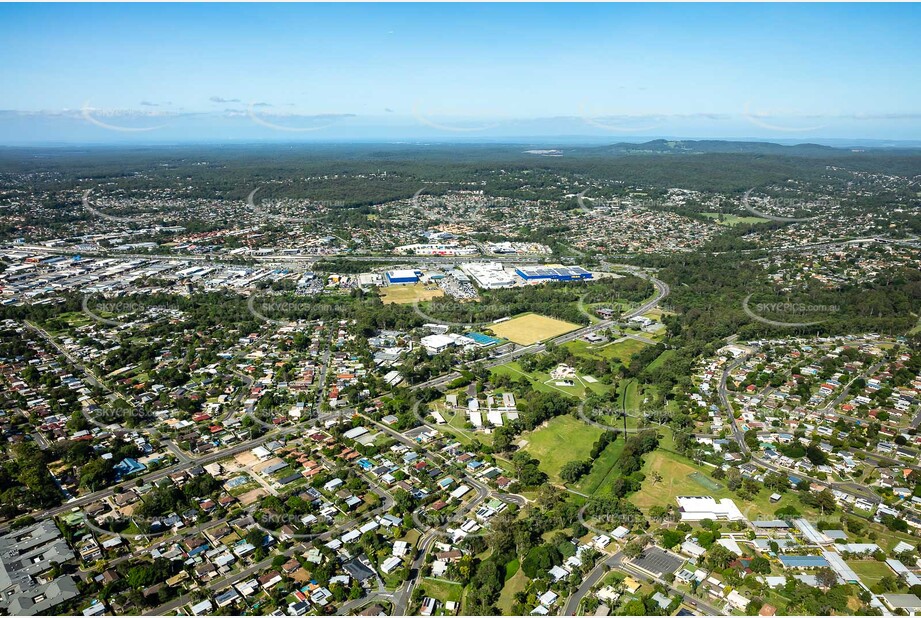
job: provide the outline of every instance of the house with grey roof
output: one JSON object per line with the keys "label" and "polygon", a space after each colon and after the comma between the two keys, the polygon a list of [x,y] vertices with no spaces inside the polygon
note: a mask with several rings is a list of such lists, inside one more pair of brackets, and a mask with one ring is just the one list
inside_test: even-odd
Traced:
{"label": "house with grey roof", "polygon": [[11,615],[35,615],[48,614],[52,608],[79,595],[76,583],[70,576],[63,576],[50,581],[40,578],[55,565],[75,559],[75,555],[61,535],[53,520],[49,519],[19,530],[0,536],[0,609]]}

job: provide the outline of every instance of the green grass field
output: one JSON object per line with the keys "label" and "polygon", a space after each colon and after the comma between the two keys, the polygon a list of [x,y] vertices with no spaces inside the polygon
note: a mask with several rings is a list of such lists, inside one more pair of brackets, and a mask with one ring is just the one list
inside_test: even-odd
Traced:
{"label": "green grass field", "polygon": [[767,222],[768,220],[760,217],[752,216],[741,216],[723,213],[700,213],[705,217],[716,220],[721,225],[733,226],[741,224],[751,224]]}
{"label": "green grass field", "polygon": [[632,339],[625,339],[625,340],[615,343],[610,346],[605,350],[607,358],[612,358],[624,364],[629,366],[630,358],[633,354],[637,353],[644,349],[648,344]]}
{"label": "green grass field", "polygon": [[593,463],[590,472],[579,480],[572,488],[588,495],[604,495],[617,475],[616,465],[625,443],[622,438],[608,445],[601,454]]}
{"label": "green grass field", "polygon": [[632,339],[627,339],[614,343],[609,342],[598,345],[593,345],[581,340],[578,340],[565,344],[565,347],[572,351],[576,355],[588,358],[609,360],[611,359],[616,360],[625,365],[629,365],[629,360],[631,356],[644,348],[648,344]]}
{"label": "green grass field", "polygon": [[883,562],[879,562],[875,560],[850,560],[846,562],[858,576],[865,585],[871,587],[879,582],[883,577],[890,576],[894,577],[894,572]]}
{"label": "green grass field", "polygon": [[513,615],[514,597],[517,592],[525,590],[529,582],[528,578],[520,568],[519,568],[512,577],[507,580],[501,592],[497,603],[497,607],[500,611],[501,615]]}
{"label": "green grass field", "polygon": [[525,450],[541,462],[540,467],[554,482],[560,483],[559,473],[563,465],[573,460],[587,458],[594,443],[603,431],[571,416],[560,416],[552,419],[545,425],[523,436],[528,442]]}
{"label": "green grass field", "polygon": [[689,478],[710,492],[717,491],[723,488],[723,485],[719,483],[700,472],[694,472],[689,474]]}
{"label": "green grass field", "polygon": [[524,372],[519,363],[513,361],[490,369],[492,373],[498,375],[507,375],[516,380],[527,379],[535,390],[546,392],[558,392],[578,398],[584,398],[587,389],[598,394],[603,394],[611,390],[614,386],[597,381],[593,383],[585,381],[575,380],[573,386],[557,386],[548,373],[542,372]]}
{"label": "green grass field", "polygon": [[519,561],[517,558],[508,562],[505,566],[505,574],[504,581],[508,581],[518,572],[520,565]]}
{"label": "green grass field", "polygon": [[409,304],[431,300],[435,298],[439,298],[444,297],[444,293],[441,289],[434,285],[417,283],[418,284],[394,285],[379,288],[379,292],[381,299],[384,304]]}
{"label": "green grass field", "polygon": [[[799,501],[794,492],[786,492],[778,503],[771,503],[769,499],[771,492],[763,490],[751,501],[746,503],[721,483],[711,478],[712,468],[696,465],[685,457],[661,448],[646,455],[643,470],[646,478],[641,489],[629,498],[639,508],[646,510],[655,505],[676,505],[676,497],[686,495],[707,495],[717,499],[728,498],[733,499],[738,507],[750,520],[759,519],[772,519],[777,509],[787,506],[793,506],[808,518],[817,518],[819,514],[816,510],[805,506]],[[700,482],[690,475],[697,471],[709,481],[720,485],[721,489],[713,490],[705,489]],[[653,478],[652,472],[658,472],[663,480],[656,483]]]}
{"label": "green grass field", "polygon": [[[658,450],[646,455],[643,471],[646,475],[646,479],[641,490],[630,497],[631,501],[643,510],[656,505],[676,505],[675,498],[684,495],[710,495],[717,499],[732,497],[731,491],[724,489],[706,493],[702,486],[688,475],[701,470],[674,453]],[[657,483],[653,482],[652,472],[658,472],[663,479]]]}
{"label": "green grass field", "polygon": [[621,381],[618,402],[620,409],[632,412],[641,409],[643,401],[646,396],[645,390],[651,390],[653,386],[644,387],[635,379],[630,379],[625,381]]}
{"label": "green grass field", "polygon": [[498,324],[493,324],[489,327],[497,336],[511,341],[521,345],[530,345],[538,341],[544,341],[572,331],[578,329],[579,325],[548,317],[531,313],[519,316]]}
{"label": "green grass field", "polygon": [[653,362],[648,365],[647,370],[654,370],[660,367],[667,362],[669,358],[675,354],[675,350],[666,350],[656,358]]}
{"label": "green grass field", "polygon": [[442,579],[430,578],[423,578],[422,583],[426,595],[436,599],[442,602],[453,601],[460,602],[464,588],[462,584]]}

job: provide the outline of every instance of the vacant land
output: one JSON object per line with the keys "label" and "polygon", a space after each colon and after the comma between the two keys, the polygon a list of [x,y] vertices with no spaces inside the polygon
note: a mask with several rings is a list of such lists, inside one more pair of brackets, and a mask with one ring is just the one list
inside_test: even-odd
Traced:
{"label": "vacant land", "polygon": [[412,284],[410,285],[394,285],[385,287],[380,289],[381,300],[385,304],[411,304],[415,302],[421,302],[444,296],[444,292],[438,286],[419,284]]}
{"label": "vacant land", "polygon": [[[504,615],[512,615],[512,610],[514,605],[516,593],[525,590],[529,582],[528,578],[520,568],[506,581],[504,588],[503,587],[497,605],[500,611]],[[517,566],[517,560],[512,562]]]}
{"label": "vacant land", "polygon": [[716,220],[716,222],[722,225],[731,226],[742,224],[753,224],[767,222],[768,220],[760,217],[752,216],[743,216],[721,213],[700,213],[705,217]]}
{"label": "vacant land", "polygon": [[864,584],[871,587],[878,583],[883,577],[894,577],[894,573],[885,563],[874,560],[850,560],[846,562],[853,570]]}
{"label": "vacant land", "polygon": [[631,357],[645,348],[648,344],[632,339],[628,338],[610,345],[605,351],[604,356],[610,358],[617,360],[623,364],[628,366]]}
{"label": "vacant land", "polygon": [[620,341],[610,342],[599,344],[590,344],[582,340],[577,340],[568,343],[564,346],[575,354],[582,357],[598,359],[615,360],[625,365],[629,365],[629,360],[632,355],[642,350],[648,344],[632,339],[627,338]]}
{"label": "vacant land", "polygon": [[571,416],[560,416],[552,419],[533,432],[525,435],[528,444],[526,448],[527,452],[540,461],[540,468],[555,482],[560,482],[559,473],[563,466],[570,461],[587,457],[593,445],[603,431]]}
{"label": "vacant land", "polygon": [[437,578],[424,578],[421,583],[426,595],[436,599],[443,603],[449,601],[460,602],[463,592],[463,585],[459,583]]}
{"label": "vacant land", "polygon": [[527,379],[535,390],[547,392],[558,392],[582,399],[587,391],[604,394],[611,390],[614,386],[598,381],[592,382],[584,379],[584,375],[578,374],[572,385],[558,385],[559,380],[552,379],[549,373],[537,371],[525,372],[518,362],[514,361],[492,368],[491,373],[498,375],[508,375],[516,380]]}
{"label": "vacant land", "polygon": [[501,323],[491,325],[491,329],[496,335],[521,345],[530,345],[538,341],[544,341],[572,331],[578,329],[578,325],[536,314],[526,314]]}
{"label": "vacant land", "polygon": [[[769,497],[771,492],[763,490],[751,501],[746,503],[721,483],[710,476],[712,469],[704,466],[697,466],[683,456],[661,449],[646,455],[643,470],[646,477],[641,489],[630,497],[631,502],[642,509],[647,509],[653,506],[676,505],[676,497],[681,496],[707,495],[716,499],[729,498],[734,500],[736,504],[750,520],[773,518],[777,509],[792,505],[807,517],[818,517],[817,511],[800,503],[795,492],[786,492],[778,503],[771,503]],[[722,488],[715,490],[704,488],[701,476],[710,483],[719,484]],[[658,472],[662,479],[656,483],[653,477],[653,472]]]}
{"label": "vacant land", "polygon": [[675,350],[666,350],[658,357],[654,361],[648,365],[647,370],[652,371],[660,367],[666,363],[670,357],[675,354]]}
{"label": "vacant land", "polygon": [[606,495],[613,481],[617,478],[618,472],[616,465],[625,443],[622,438],[608,445],[594,462],[589,473],[575,484],[574,489],[588,495]]}
{"label": "vacant land", "polygon": [[[680,456],[662,450],[658,450],[646,455],[643,472],[647,475],[642,490],[631,496],[631,501],[644,510],[656,505],[676,505],[675,498],[679,496],[692,495],[710,495],[716,499],[732,497],[732,493],[725,489],[712,492],[706,490],[689,475],[693,473],[702,471],[696,467],[683,461]],[[660,482],[654,482],[652,472],[658,472],[661,477]]]}

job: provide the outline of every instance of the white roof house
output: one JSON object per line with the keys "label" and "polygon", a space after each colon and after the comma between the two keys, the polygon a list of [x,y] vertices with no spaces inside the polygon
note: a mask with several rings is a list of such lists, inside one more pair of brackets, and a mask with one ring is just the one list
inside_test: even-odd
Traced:
{"label": "white roof house", "polygon": [[700,521],[704,519],[710,519],[716,521],[745,521],[745,517],[731,499],[725,498],[718,501],[710,496],[680,496],[676,498],[678,504],[682,521]]}
{"label": "white roof house", "polygon": [[399,557],[392,556],[383,561],[380,568],[383,573],[388,574],[395,570],[402,564],[402,560]]}
{"label": "white roof house", "polygon": [[706,553],[706,549],[692,541],[685,541],[681,546],[681,551],[686,554],[691,556],[694,558],[698,558],[702,556]]}

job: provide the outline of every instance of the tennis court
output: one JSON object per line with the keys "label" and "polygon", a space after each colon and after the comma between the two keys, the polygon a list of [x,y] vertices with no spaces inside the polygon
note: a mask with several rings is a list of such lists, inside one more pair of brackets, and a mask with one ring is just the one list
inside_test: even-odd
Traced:
{"label": "tennis court", "polygon": [[699,472],[693,472],[687,476],[692,480],[710,491],[719,491],[723,486],[709,478]]}

